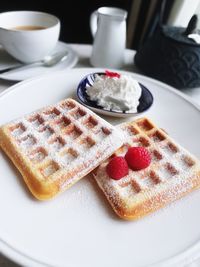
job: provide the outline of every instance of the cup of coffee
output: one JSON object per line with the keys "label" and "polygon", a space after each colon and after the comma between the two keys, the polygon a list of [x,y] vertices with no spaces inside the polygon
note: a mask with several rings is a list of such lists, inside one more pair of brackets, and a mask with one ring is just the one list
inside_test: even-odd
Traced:
{"label": "cup of coffee", "polygon": [[29,63],[41,60],[53,50],[57,43],[59,37],[60,31],[60,20],[56,16],[46,13],[34,11],[12,11],[8,12],[0,13],[0,43],[7,52],[12,56],[18,60],[25,63]]}

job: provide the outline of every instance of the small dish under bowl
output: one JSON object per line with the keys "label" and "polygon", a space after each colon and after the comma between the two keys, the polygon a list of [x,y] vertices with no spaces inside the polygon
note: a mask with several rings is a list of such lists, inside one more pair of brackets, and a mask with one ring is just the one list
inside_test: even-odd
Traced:
{"label": "small dish under bowl", "polygon": [[108,110],[98,105],[96,101],[92,101],[87,94],[87,88],[92,86],[94,82],[96,74],[97,75],[105,75],[105,73],[101,72],[97,73],[91,73],[87,75],[82,79],[78,85],[77,89],[77,93],[78,101],[85,106],[89,108],[95,112],[100,114],[115,117],[128,117],[137,116],[146,111],[152,106],[153,102],[153,96],[151,93],[143,84],[139,83],[140,87],[141,85],[142,92],[141,96],[139,100],[139,104],[137,108],[137,112],[133,113],[122,111],[123,112],[118,111]]}

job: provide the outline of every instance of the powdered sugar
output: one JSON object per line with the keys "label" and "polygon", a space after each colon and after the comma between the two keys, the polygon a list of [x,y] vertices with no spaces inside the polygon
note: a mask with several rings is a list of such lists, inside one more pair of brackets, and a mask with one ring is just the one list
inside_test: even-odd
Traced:
{"label": "powdered sugar", "polygon": [[[116,129],[111,125],[86,108],[82,106],[72,99],[67,99],[55,105],[40,110],[14,121],[8,125],[15,142],[17,143],[22,152],[31,162],[37,169],[37,163],[40,171],[44,177],[52,176],[52,179],[56,179],[56,174],[76,172],[72,176],[59,182],[62,191],[66,186],[78,180],[94,168],[104,159],[113,153],[123,142],[124,137],[121,131]],[[92,126],[88,126],[88,120]]]}
{"label": "powdered sugar", "polygon": [[[161,130],[156,127],[149,120],[145,119],[140,119],[135,122],[122,124],[120,127],[129,135],[129,145],[134,145],[135,138],[145,137],[148,140],[149,144],[148,148],[152,156],[152,160],[149,167],[140,171],[133,171],[129,169],[129,174],[118,181],[112,179],[107,175],[106,168],[108,161],[100,165],[95,176],[96,181],[111,203],[123,210],[125,207],[125,203],[129,206],[130,210],[135,206],[138,201],[147,200],[148,206],[142,206],[148,213],[151,209],[156,210],[156,204],[159,208],[162,203],[167,203],[178,198],[186,192],[189,192],[194,186],[194,185],[191,179],[198,175],[197,170],[200,174],[200,162],[186,150],[178,144]],[[124,154],[129,147],[124,146],[124,149],[116,152],[119,156]],[[130,132],[130,125],[134,127],[135,131]],[[151,127],[147,127],[144,125],[152,125]]]}

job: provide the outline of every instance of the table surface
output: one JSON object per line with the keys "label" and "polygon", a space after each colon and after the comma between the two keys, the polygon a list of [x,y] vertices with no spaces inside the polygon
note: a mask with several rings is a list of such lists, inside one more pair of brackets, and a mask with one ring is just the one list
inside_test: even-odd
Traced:
{"label": "table surface", "polygon": [[[75,67],[76,68],[92,67],[91,66],[89,60],[91,53],[92,49],[92,45],[74,44],[69,44],[69,45],[77,54],[79,59]],[[134,66],[133,61],[135,53],[135,51],[133,50],[126,49],[125,54],[125,63],[122,69],[122,70],[139,73],[141,72]],[[192,101],[199,105],[200,105],[200,87],[198,88],[190,89],[186,89],[183,91],[186,95],[190,97]],[[2,255],[0,255],[0,266],[9,267],[18,267],[20,266],[12,262],[8,259]],[[11,86],[15,84],[15,82],[8,81],[0,79],[0,94],[4,91]],[[198,260],[189,265],[185,265],[182,267],[199,267],[200,265],[200,260]]]}

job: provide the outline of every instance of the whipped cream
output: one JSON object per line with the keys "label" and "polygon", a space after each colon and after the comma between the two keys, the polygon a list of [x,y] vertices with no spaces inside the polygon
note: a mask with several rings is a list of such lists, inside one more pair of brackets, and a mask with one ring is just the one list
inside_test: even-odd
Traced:
{"label": "whipped cream", "polygon": [[137,112],[137,107],[139,104],[139,100],[142,91],[139,83],[130,76],[126,75],[120,75],[120,77],[110,77],[106,75],[99,75],[97,74],[94,81],[93,86],[87,88],[87,93],[89,97],[92,101],[97,101],[98,105],[101,106],[105,109],[119,112],[124,111],[128,113]]}

